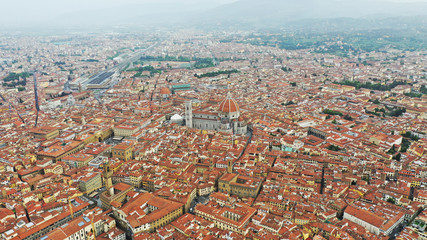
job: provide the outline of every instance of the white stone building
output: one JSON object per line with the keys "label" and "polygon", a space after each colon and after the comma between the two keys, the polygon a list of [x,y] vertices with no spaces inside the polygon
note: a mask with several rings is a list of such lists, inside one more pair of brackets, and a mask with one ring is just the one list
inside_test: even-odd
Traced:
{"label": "white stone building", "polygon": [[240,110],[238,105],[236,101],[229,95],[219,105],[218,111],[214,111],[202,109],[193,110],[191,101],[185,103],[185,116],[186,126],[190,128],[194,128],[206,130],[212,130],[234,134],[246,134],[247,130],[247,124],[243,120],[240,114]]}

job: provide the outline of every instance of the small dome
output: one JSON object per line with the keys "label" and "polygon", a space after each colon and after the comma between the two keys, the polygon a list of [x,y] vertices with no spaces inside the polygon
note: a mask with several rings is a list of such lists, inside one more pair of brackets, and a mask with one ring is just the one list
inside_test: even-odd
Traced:
{"label": "small dome", "polygon": [[239,107],[236,101],[228,95],[226,99],[225,99],[220,103],[219,110],[220,111],[224,113],[232,113],[237,112],[239,111]]}
{"label": "small dome", "polygon": [[181,120],[184,118],[178,114],[176,114],[172,116],[171,119],[172,120]]}
{"label": "small dome", "polygon": [[160,94],[171,94],[171,92],[169,88],[165,87],[163,87],[162,89],[161,87]]}

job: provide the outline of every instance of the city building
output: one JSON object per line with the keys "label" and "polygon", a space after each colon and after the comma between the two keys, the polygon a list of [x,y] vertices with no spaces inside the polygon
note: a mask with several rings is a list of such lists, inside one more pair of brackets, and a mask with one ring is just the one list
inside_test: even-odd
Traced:
{"label": "city building", "polygon": [[[44,236],[40,239],[47,240],[55,240],[59,239],[68,240],[74,240],[93,239],[102,233],[108,232],[114,228],[115,228],[116,224],[115,220],[107,215],[101,212],[94,216],[94,213],[80,216],[65,224],[55,229]],[[122,231],[122,238],[125,234]]]}
{"label": "city building", "polygon": [[104,163],[104,169],[103,173],[104,185],[106,189],[105,191],[101,193],[100,198],[102,204],[102,208],[105,210],[111,208],[111,204],[114,202],[122,203],[125,199],[127,193],[134,190],[134,187],[125,183],[120,182],[116,183],[113,187],[111,178],[113,173],[110,167],[110,162],[108,161]]}
{"label": "city building", "polygon": [[44,127],[39,127],[31,130],[30,133],[31,134],[36,138],[45,139],[49,140],[50,139],[56,138],[59,134],[59,129],[55,127],[43,126]]}
{"label": "city building", "polygon": [[211,202],[206,205],[198,204],[195,208],[195,215],[201,217],[214,223],[217,228],[224,230],[228,230],[239,233],[244,235],[249,231],[248,226],[252,217],[254,216],[257,210],[256,209],[243,204],[239,206],[224,206],[222,207],[216,204],[210,204]]}
{"label": "city building", "polygon": [[151,193],[141,193],[132,198],[120,208],[113,207],[114,214],[119,221],[119,225],[134,235],[143,232],[152,232],[159,228],[167,225],[179,217],[183,214],[183,204],[161,198],[156,196]]}
{"label": "city building", "polygon": [[102,187],[102,181],[101,174],[96,172],[87,172],[85,175],[80,178],[79,179],[79,187],[80,191],[88,194]]}
{"label": "city building", "polygon": [[79,153],[75,153],[77,154],[74,154],[63,157],[61,161],[62,161],[69,165],[70,167],[75,168],[79,168],[85,166],[89,165],[87,164],[95,157],[92,155]]}
{"label": "city building", "polygon": [[123,143],[117,145],[112,148],[112,156],[113,158],[117,158],[121,160],[127,161],[131,159],[132,159],[133,149],[133,148],[131,144]]}
{"label": "city building", "polygon": [[230,194],[239,196],[240,197],[249,197],[256,198],[258,194],[261,187],[262,181],[261,179],[254,177],[244,176],[239,174],[233,173],[225,173],[218,181],[218,191],[222,192],[226,192]]}
{"label": "city building", "polygon": [[404,221],[405,214],[401,212],[397,212],[394,216],[388,216],[388,218],[383,217],[373,213],[366,209],[361,209],[361,208],[349,205],[344,212],[344,219],[347,219],[365,228],[369,231],[377,235],[382,234],[388,235]]}
{"label": "city building", "polygon": [[209,109],[201,109],[193,110],[192,101],[186,102],[185,105],[185,116],[186,126],[190,128],[194,128],[206,130],[214,130],[227,133],[234,134],[246,134],[247,130],[247,125],[243,119],[240,114],[240,110],[239,106],[235,100],[228,94],[226,98],[221,102],[216,112]]}
{"label": "city building", "polygon": [[76,141],[70,140],[69,141],[65,141],[59,142],[59,141],[52,145],[47,147],[42,150],[37,152],[36,155],[37,155],[37,159],[51,159],[55,162],[62,159],[62,158],[75,153],[82,149],[84,147],[84,143],[80,141]]}

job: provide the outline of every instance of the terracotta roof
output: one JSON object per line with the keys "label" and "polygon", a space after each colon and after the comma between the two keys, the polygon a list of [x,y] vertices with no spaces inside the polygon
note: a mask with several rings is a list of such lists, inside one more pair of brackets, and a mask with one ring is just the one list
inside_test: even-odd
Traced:
{"label": "terracotta roof", "polygon": [[345,211],[345,213],[351,215],[368,223],[374,226],[379,228],[384,224],[386,220],[383,218],[369,211],[351,206],[348,206]]}
{"label": "terracotta roof", "polygon": [[239,111],[239,107],[237,103],[234,99],[229,96],[228,95],[226,99],[225,99],[220,103],[219,110],[220,111],[224,113],[228,113],[237,112]]}
{"label": "terracotta roof", "polygon": [[161,88],[160,93],[161,94],[171,94],[171,90],[170,92],[169,88],[165,87],[163,88]]}

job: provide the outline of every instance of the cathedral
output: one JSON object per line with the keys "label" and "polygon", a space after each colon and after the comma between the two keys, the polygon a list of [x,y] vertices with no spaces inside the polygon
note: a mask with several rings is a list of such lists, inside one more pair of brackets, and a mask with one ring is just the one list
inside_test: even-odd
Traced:
{"label": "cathedral", "polygon": [[206,130],[213,130],[233,134],[247,134],[247,124],[245,123],[240,115],[240,110],[238,105],[236,101],[228,94],[226,98],[221,102],[217,111],[214,111],[202,109],[193,110],[191,101],[185,103],[185,118],[186,126],[190,128],[194,128]]}

